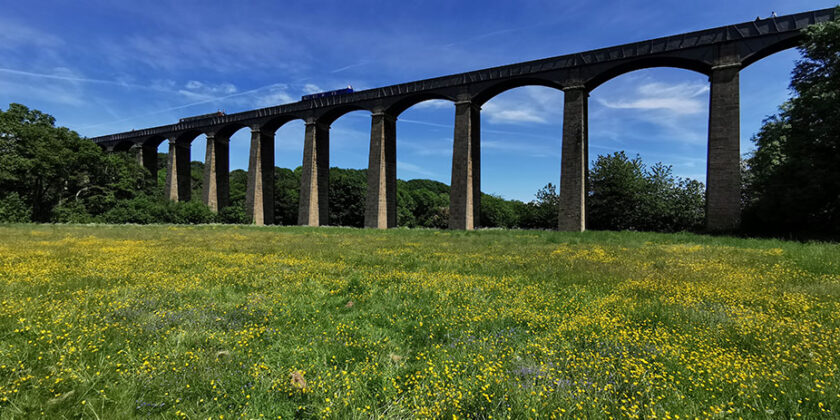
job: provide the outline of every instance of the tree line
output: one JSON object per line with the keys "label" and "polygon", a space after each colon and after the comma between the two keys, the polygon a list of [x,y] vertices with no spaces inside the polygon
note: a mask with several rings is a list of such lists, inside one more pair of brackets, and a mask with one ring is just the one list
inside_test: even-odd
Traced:
{"label": "tree line", "polygon": [[[150,175],[130,152],[108,153],[64,127],[56,127],[53,116],[12,103],[7,111],[0,112],[0,222],[116,223],[248,223],[245,207],[247,171],[235,170],[230,173],[230,203],[216,214],[201,202],[204,163],[191,161],[191,201],[180,203],[164,199],[163,188],[166,172],[167,154],[158,154],[157,182],[148,182]],[[590,170],[589,224],[595,229],[680,231],[700,229],[703,219],[704,188],[701,183],[672,176],[671,168],[658,163],[648,169],[638,157],[631,159],[622,151],[599,157]],[[554,229],[558,222],[559,198],[555,186],[550,183],[535,193],[535,200],[524,202],[482,193],[479,226],[509,228]],[[397,217],[399,226],[412,227],[447,228],[449,219],[449,185],[427,179],[397,180]],[[367,182],[366,169],[330,168],[329,225],[363,227]],[[276,167],[274,183],[275,217],[272,224],[293,225],[297,224],[301,170]]]}
{"label": "tree line", "polygon": [[[230,172],[230,205],[216,214],[200,201],[204,164],[192,161],[193,200],[181,204],[163,199],[165,168],[158,167],[158,183],[148,182],[150,174],[128,153],[104,153],[99,147],[65,127],[56,127],[53,116],[13,103],[4,111],[0,109],[0,222],[151,223],[248,223],[244,205],[247,173],[239,169]],[[759,132],[753,138],[756,148],[742,163],[742,234],[806,238],[840,238],[840,8],[837,20],[809,27],[799,51],[803,54],[792,73],[791,98],[780,107],[779,113],[765,120]],[[587,174],[587,228],[600,230],[701,231],[704,220],[705,194],[703,183],[674,176],[670,167],[659,163],[648,166],[639,158],[620,152],[598,156]],[[482,193],[479,226],[552,230],[558,223],[559,198],[555,186],[550,183],[538,191],[532,201],[524,202]],[[449,186],[436,181],[417,179],[397,182],[398,226],[444,228],[448,225]],[[362,227],[367,186],[365,170],[330,168],[330,225]],[[299,199],[300,169],[275,168],[275,225],[296,225]],[[168,162],[165,155],[159,155],[158,163]]]}

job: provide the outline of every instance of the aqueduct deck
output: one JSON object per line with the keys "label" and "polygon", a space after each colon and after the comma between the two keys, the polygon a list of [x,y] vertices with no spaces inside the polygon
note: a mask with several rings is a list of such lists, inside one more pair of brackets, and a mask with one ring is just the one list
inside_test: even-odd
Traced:
{"label": "aqueduct deck", "polygon": [[674,67],[697,71],[710,77],[709,135],[708,140],[706,226],[711,231],[727,231],[738,227],[740,215],[740,136],[739,71],[768,55],[797,46],[805,26],[834,19],[834,9],[825,9],[759,20],[574,54],[514,64],[334,96],[99,137],[92,140],[109,151],[135,151],[142,164],[154,174],[157,168],[157,148],[164,141],[169,140],[169,158],[165,193],[172,200],[190,200],[190,142],[203,133],[207,138],[203,196],[206,204],[216,211],[228,202],[229,138],[239,128],[251,128],[251,138],[246,207],[253,224],[273,222],[274,132],[285,123],[299,119],[306,123],[300,198],[299,225],[327,225],[329,174],[329,125],[348,111],[367,110],[372,116],[365,226],[384,228],[396,226],[396,121],[402,111],[429,98],[453,101],[456,107],[450,201],[450,229],[473,229],[480,206],[480,111],[482,104],[501,92],[520,86],[537,85],[552,87],[565,92],[562,135],[559,225],[560,230],[582,231],[585,226],[585,179],[588,162],[588,92],[608,80],[631,71],[654,67]]}

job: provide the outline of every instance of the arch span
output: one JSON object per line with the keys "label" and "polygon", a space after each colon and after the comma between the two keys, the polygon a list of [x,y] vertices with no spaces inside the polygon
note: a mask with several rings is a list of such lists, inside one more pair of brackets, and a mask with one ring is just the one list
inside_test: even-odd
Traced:
{"label": "arch span", "polygon": [[191,145],[194,140],[200,136],[206,134],[199,130],[190,130],[178,134],[175,136],[177,144]]}
{"label": "arch span", "polygon": [[444,100],[452,102],[456,102],[456,99],[452,97],[438,93],[430,92],[425,92],[403,98],[392,104],[385,109],[385,113],[394,117],[394,119],[408,109],[422,102],[433,100]]}
{"label": "arch span", "polygon": [[478,106],[481,106],[498,95],[505,92],[516,88],[528,86],[542,86],[562,90],[562,86],[557,82],[549,79],[530,77],[519,77],[506,80],[488,87],[482,90],[473,97],[473,103]]}
{"label": "arch span", "polygon": [[[305,122],[305,118],[301,116],[297,115],[286,115],[278,117],[266,121],[260,125],[260,129],[264,132],[269,133],[275,133],[279,128],[288,123],[295,120],[300,120]],[[237,128],[234,132],[246,126],[242,124],[242,127]]]}
{"label": "arch span", "polygon": [[329,110],[317,117],[317,121],[322,124],[329,126],[338,119],[343,116],[351,112],[360,111],[366,111],[370,112],[370,110],[362,106],[358,105],[344,105],[329,109]]}
{"label": "arch span", "polygon": [[139,142],[141,144],[145,147],[151,147],[158,150],[159,147],[166,139],[163,135],[155,135],[146,138]]}
{"label": "arch span", "polygon": [[744,57],[741,64],[741,68],[742,70],[752,64],[774,54],[799,46],[804,36],[801,32],[799,35],[785,38],[775,43],[769,45]]}
{"label": "arch span", "polygon": [[705,62],[697,60],[674,57],[650,57],[621,63],[610,67],[598,73],[587,81],[585,83],[587,90],[591,91],[608,81],[624,74],[639,70],[661,67],[679,68],[696,72],[709,76],[711,73],[711,65]]}
{"label": "arch span", "polygon": [[126,152],[130,150],[135,144],[133,141],[127,140],[125,140],[118,143],[113,147],[113,151],[118,152]]}
{"label": "arch span", "polygon": [[242,129],[247,127],[247,125],[240,123],[231,123],[220,128],[216,130],[214,134],[218,138],[230,138],[233,134]]}

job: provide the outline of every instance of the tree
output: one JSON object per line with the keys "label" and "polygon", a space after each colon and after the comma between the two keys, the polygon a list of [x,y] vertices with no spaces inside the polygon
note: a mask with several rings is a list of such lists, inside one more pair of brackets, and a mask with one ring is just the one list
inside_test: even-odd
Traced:
{"label": "tree", "polygon": [[485,227],[493,227],[512,228],[519,226],[519,218],[516,212],[516,206],[514,201],[508,201],[497,195],[482,194],[480,205],[481,205],[480,216],[481,221],[480,226]]}
{"label": "tree", "polygon": [[535,193],[535,199],[528,203],[514,203],[513,207],[519,216],[518,219],[518,227],[528,229],[556,229],[558,225],[559,209],[559,197],[555,185],[549,183]]}
{"label": "tree", "polygon": [[620,151],[609,155],[599,155],[589,173],[589,192],[586,215],[588,227],[597,230],[639,230],[642,210],[643,197],[647,188],[643,164],[640,157],[629,159],[624,152]]}
{"label": "tree", "polygon": [[840,101],[840,9],[838,7],[835,20],[806,28],[804,41],[800,47],[803,58],[797,63],[792,75],[791,88],[793,97],[780,107],[779,113],[765,120],[761,129],[753,138],[757,148],[747,162],[748,169],[743,220],[744,228],[755,233],[802,236],[840,236]]}
{"label": "tree", "polygon": [[298,221],[299,203],[300,178],[302,171],[301,166],[294,170],[283,168],[275,167],[275,191],[274,195],[275,207],[275,224],[284,225],[296,225]]}
{"label": "tree", "polygon": [[366,170],[353,169],[330,168],[329,210],[329,225],[342,226],[363,227],[367,186],[367,179]]}
{"label": "tree", "polygon": [[674,177],[670,166],[657,163],[648,168],[638,156],[630,160],[623,151],[598,157],[590,172],[587,217],[587,225],[593,229],[624,230],[636,230],[670,232],[686,230],[700,230],[704,219],[704,207],[705,201],[703,184],[695,180]]}
{"label": "tree", "polygon": [[65,127],[56,127],[52,116],[19,104],[11,104],[5,112],[0,109],[0,202],[4,203],[1,207],[15,209],[7,220],[20,219],[21,202],[29,213],[27,219],[38,222],[59,221],[88,221],[107,210],[118,200],[132,198],[136,194],[145,192],[144,172],[138,163],[124,154],[106,155],[98,146]]}

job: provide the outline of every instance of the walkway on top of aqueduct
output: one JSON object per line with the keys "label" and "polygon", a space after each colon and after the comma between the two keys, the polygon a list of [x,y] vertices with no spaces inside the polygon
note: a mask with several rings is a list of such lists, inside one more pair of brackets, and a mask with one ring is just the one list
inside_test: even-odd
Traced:
{"label": "walkway on top of aqueduct", "polygon": [[365,226],[383,228],[396,226],[396,118],[410,106],[429,99],[451,100],[456,106],[450,203],[450,229],[474,229],[480,204],[480,107],[497,94],[516,87],[536,84],[565,91],[562,138],[559,225],[560,230],[582,231],[585,226],[585,178],[588,162],[588,93],[601,84],[624,73],[651,67],[677,67],[708,75],[711,83],[708,139],[706,227],[713,232],[738,228],[740,215],[740,133],[739,70],[771,54],[797,46],[805,26],[834,19],[835,9],[823,9],[654,39],[607,48],[503,66],[327,97],[93,138],[94,142],[109,151],[137,150],[138,160],[154,174],[157,167],[157,147],[165,140],[170,141],[166,193],[171,200],[190,200],[190,142],[202,133],[208,136],[203,194],[205,203],[216,211],[228,203],[229,138],[235,131],[248,126],[252,133],[246,204],[248,214],[254,224],[273,222],[274,132],[282,125],[297,118],[306,122],[299,214],[299,225],[324,225],[328,222],[329,154],[329,125],[342,115],[355,110],[370,110],[372,119]]}

